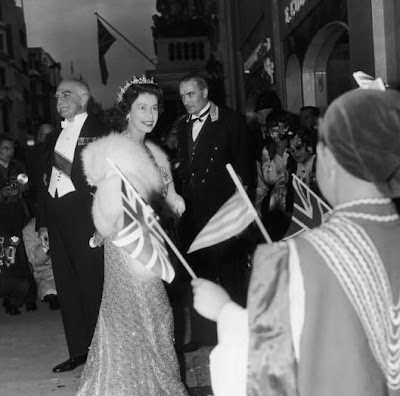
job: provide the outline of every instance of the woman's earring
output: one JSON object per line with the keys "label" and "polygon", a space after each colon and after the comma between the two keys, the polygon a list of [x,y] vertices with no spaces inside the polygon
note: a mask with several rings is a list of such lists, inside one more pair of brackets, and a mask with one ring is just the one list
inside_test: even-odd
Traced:
{"label": "woman's earring", "polygon": [[129,123],[130,117],[128,114],[126,117],[126,121],[128,121]]}

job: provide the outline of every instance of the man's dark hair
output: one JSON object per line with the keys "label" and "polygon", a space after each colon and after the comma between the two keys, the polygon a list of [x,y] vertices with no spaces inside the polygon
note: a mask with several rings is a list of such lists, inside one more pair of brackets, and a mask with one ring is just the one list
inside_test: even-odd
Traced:
{"label": "man's dark hair", "polygon": [[180,79],[179,84],[193,80],[193,82],[194,80],[199,88],[199,89],[203,90],[209,87],[206,79],[200,72],[194,71],[196,72],[191,72],[187,74],[182,78]]}
{"label": "man's dark hair", "polygon": [[305,111],[310,111],[314,117],[319,117],[321,114],[321,112],[319,108],[314,106],[305,106],[300,109],[300,112]]}
{"label": "man's dark hair", "polygon": [[317,140],[318,139],[316,131],[306,127],[301,127],[297,129],[297,133],[296,134],[301,142],[306,147],[311,147],[314,154],[316,152]]}
{"label": "man's dark hair", "polygon": [[8,141],[13,143],[14,144],[15,144],[15,140],[9,135],[4,134],[0,134],[0,146],[4,141]]}
{"label": "man's dark hair", "polygon": [[267,127],[279,126],[277,124],[282,123],[290,128],[294,128],[298,126],[299,124],[299,118],[296,114],[283,110],[278,109],[280,110],[275,110],[270,113],[267,117],[266,122]]}

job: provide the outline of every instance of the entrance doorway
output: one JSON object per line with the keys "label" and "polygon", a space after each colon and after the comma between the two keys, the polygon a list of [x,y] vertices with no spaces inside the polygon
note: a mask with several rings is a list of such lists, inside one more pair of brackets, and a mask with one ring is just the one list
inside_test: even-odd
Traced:
{"label": "entrance doorway", "polygon": [[304,61],[302,73],[303,89],[303,100],[304,106],[310,105],[318,107],[322,110],[325,110],[329,103],[337,96],[351,88],[351,79],[349,59],[349,47],[348,28],[345,23],[337,21],[328,24],[319,30],[312,40],[307,50]]}

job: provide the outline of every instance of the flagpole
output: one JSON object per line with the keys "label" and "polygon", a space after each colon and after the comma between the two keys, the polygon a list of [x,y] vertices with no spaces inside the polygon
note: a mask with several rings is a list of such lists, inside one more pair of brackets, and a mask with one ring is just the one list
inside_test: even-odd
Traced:
{"label": "flagpole", "polygon": [[147,60],[155,66],[156,66],[156,63],[150,58],[139,48],[134,44],[125,36],[121,33],[115,28],[107,21],[96,12],[94,14],[110,27],[112,29],[121,37],[126,41],[137,51]]}
{"label": "flagpole", "polygon": [[175,254],[181,262],[192,278],[193,279],[197,279],[197,276],[182,255],[175,245],[155,218],[154,216],[153,216],[156,222],[155,224],[157,225],[158,230],[166,241]]}
{"label": "flagpole", "polygon": [[[188,263],[184,258],[180,252],[161,226],[158,221],[151,206],[146,203],[143,199],[138,193],[135,188],[132,188],[133,193],[134,193],[137,200],[141,203],[143,207],[147,209],[149,214],[156,225],[158,230],[161,234],[167,243],[173,251],[192,278],[193,279],[197,279],[196,275]],[[120,177],[129,185],[133,187],[131,182],[130,182],[119,168],[107,157],[107,160],[113,167],[117,172]]]}
{"label": "flagpole", "polygon": [[242,196],[251,212],[252,212],[255,220],[262,234],[267,242],[268,243],[272,243],[272,241],[260,218],[259,218],[258,214],[250,200],[244,188],[232,166],[229,162],[227,165],[226,163],[226,168],[230,175],[238,190]]}

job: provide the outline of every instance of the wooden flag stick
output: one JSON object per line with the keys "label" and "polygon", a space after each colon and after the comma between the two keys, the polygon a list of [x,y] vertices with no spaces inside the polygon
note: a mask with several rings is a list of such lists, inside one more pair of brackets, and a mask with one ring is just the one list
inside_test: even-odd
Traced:
{"label": "wooden flag stick", "polygon": [[231,164],[227,163],[226,166],[227,170],[229,173],[238,190],[242,196],[246,203],[249,209],[252,213],[259,229],[267,242],[272,244],[272,241],[260,218],[259,217],[257,212],[250,200],[243,186],[238,177]]}
{"label": "wooden flag stick", "polygon": [[131,187],[136,199],[138,200],[151,218],[153,222],[157,227],[158,232],[159,232],[181,262],[193,280],[198,278],[188,263],[185,259],[172,241],[161,226],[158,221],[151,206],[145,202],[145,200],[141,197],[132,184],[127,178],[117,165],[112,162],[108,157],[107,160],[116,171],[121,178],[127,184]]}
{"label": "wooden flag stick", "polygon": [[170,247],[173,251],[192,278],[193,279],[197,279],[196,275],[183,256],[169,237],[157,221],[157,228]]}

